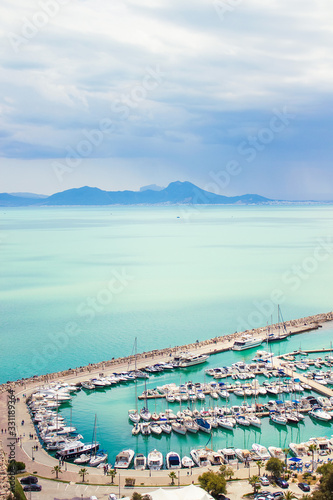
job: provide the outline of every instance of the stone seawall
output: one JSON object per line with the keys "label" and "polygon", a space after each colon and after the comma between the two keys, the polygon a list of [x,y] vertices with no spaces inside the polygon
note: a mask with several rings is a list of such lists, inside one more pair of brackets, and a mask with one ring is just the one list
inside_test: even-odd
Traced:
{"label": "stone seawall", "polygon": [[[113,369],[117,372],[117,368],[129,365],[134,369],[135,355],[125,357],[115,358],[97,363],[57,372],[28,378],[10,382],[0,385],[0,394],[6,391],[10,388],[17,390],[41,383],[46,383],[58,379],[66,377],[73,377],[87,374],[88,376],[92,372],[101,371]],[[156,349],[148,352],[138,353],[136,357],[136,362],[142,366],[145,360],[157,362],[156,358],[166,358],[180,351],[198,351],[205,352],[206,347],[208,353],[224,351],[230,349],[230,342],[246,334],[257,336],[266,331],[266,327],[261,327],[243,332],[237,332],[185,345],[166,348],[160,350]],[[316,315],[275,324],[271,326],[271,331],[278,330],[284,325],[291,335],[318,328],[322,324],[329,321],[333,321],[333,311]]]}
{"label": "stone seawall", "polygon": [[7,500],[10,494],[10,487],[7,472],[7,462],[4,450],[3,442],[0,439],[0,500]]}

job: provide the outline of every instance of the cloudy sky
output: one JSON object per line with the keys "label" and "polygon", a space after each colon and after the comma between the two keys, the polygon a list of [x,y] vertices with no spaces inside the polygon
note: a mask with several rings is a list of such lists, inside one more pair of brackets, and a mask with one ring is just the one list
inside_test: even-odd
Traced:
{"label": "cloudy sky", "polygon": [[331,0],[69,0],[3,0],[1,8],[1,102],[0,157],[1,192],[27,191],[48,194],[74,187],[89,185],[109,190],[134,189],[153,183],[164,186],[175,180],[188,180],[206,189],[228,195],[255,193],[275,198],[292,199],[333,199],[332,147],[333,63],[333,4]]}

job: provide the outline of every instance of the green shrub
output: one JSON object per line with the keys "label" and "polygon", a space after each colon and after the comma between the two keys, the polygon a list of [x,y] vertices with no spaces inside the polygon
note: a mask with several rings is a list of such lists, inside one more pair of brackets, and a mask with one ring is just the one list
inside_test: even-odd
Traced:
{"label": "green shrub", "polygon": [[18,462],[14,460],[13,460],[11,461],[10,461],[7,467],[7,472],[13,473],[16,474],[25,470],[25,463],[21,462]]}

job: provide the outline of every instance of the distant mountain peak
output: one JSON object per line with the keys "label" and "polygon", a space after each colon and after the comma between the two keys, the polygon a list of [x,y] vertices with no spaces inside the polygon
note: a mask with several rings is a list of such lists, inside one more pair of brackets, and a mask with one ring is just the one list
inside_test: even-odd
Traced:
{"label": "distant mountain peak", "polygon": [[265,203],[273,201],[255,194],[230,197],[225,196],[206,191],[188,181],[175,181],[170,183],[167,187],[156,190],[150,188],[137,191],[106,191],[96,187],[85,186],[78,188],[74,188],[57,193],[43,199],[22,197],[10,195],[6,193],[0,194],[0,206],[5,206],[9,207],[18,206],[82,206],[129,205],[183,204],[190,205],[208,204],[212,205],[227,204],[254,204]]}
{"label": "distant mountain peak", "polygon": [[140,192],[146,191],[149,190],[156,191],[160,191],[166,188],[159,186],[155,184],[151,184],[151,185],[144,186],[140,188]]}

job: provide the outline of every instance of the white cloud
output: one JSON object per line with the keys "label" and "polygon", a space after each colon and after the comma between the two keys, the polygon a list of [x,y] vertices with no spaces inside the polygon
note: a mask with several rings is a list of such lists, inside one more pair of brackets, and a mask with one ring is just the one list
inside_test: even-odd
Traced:
{"label": "white cloud", "polygon": [[[50,0],[58,11],[54,16],[45,14],[45,0],[30,3],[23,0],[2,2],[1,12],[2,26],[1,33],[7,40],[1,51],[2,70],[1,99],[2,153],[5,157],[32,158],[61,156],[68,145],[76,146],[83,129],[96,128],[101,119],[108,118],[115,123],[115,134],[94,151],[94,156],[132,158],[160,154],[161,164],[167,157],[186,161],[185,151],[201,149],[202,158],[213,159],[216,154],[224,158],[248,132],[248,124],[257,129],[274,107],[287,105],[305,119],[295,123],[299,135],[311,134],[310,120],[326,114],[326,98],[331,99],[333,75],[332,52],[333,39],[332,24],[333,4],[329,1],[246,0],[240,2],[221,20],[214,6],[214,1],[196,0],[117,0],[110,2],[103,0]],[[126,118],[112,107],[134,91],[144,80],[147,70],[158,65],[163,73],[163,81],[129,109]],[[21,37],[20,47],[12,47],[13,34]],[[292,133],[285,147],[292,151],[294,141]]]}

